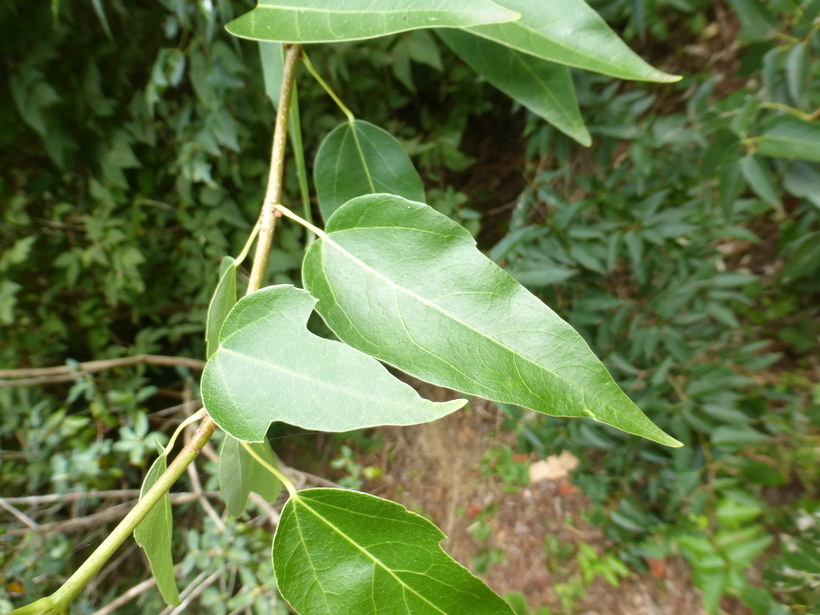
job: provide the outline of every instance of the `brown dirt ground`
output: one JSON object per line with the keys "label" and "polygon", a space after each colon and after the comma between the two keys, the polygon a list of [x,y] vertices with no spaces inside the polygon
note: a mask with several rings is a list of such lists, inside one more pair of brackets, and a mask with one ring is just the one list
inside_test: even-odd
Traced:
{"label": "brown dirt ground", "polygon": [[[362,464],[380,466],[385,473],[381,477],[365,484],[363,490],[394,500],[431,519],[448,537],[442,545],[459,562],[474,571],[473,558],[491,548],[505,553],[502,563],[491,564],[483,578],[497,593],[518,592],[524,594],[531,609],[549,606],[553,615],[699,615],[703,614],[698,591],[693,589],[686,564],[675,559],[655,563],[652,576],[633,573],[615,589],[599,576],[586,591],[586,599],[568,610],[561,605],[555,586],[581,576],[572,557],[549,569],[544,554],[545,537],[552,533],[564,544],[588,543],[603,555],[611,545],[600,528],[585,521],[584,513],[592,508],[586,496],[567,481],[545,481],[512,490],[499,476],[485,476],[480,470],[480,460],[487,449],[496,446],[514,446],[515,436],[501,429],[502,414],[493,404],[479,400],[472,402],[468,408],[432,423],[408,428],[380,428],[385,445],[381,450],[361,456]],[[485,510],[494,503],[495,511],[489,521],[493,533],[486,542],[477,539],[470,530],[476,512]],[[441,400],[453,397],[450,392],[422,385],[424,397]]]}

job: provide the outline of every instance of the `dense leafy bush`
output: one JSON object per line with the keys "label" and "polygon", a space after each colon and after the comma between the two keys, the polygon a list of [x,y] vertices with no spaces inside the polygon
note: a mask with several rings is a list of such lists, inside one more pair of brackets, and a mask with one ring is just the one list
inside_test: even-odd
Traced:
{"label": "dense leafy bush", "polygon": [[[781,601],[811,609],[817,596],[815,492],[818,395],[816,385],[818,249],[818,147],[811,115],[818,108],[816,2],[797,9],[735,2],[745,47],[738,71],[745,83],[733,91],[705,72],[682,82],[687,107],[651,112],[661,93],[578,72],[573,76],[596,144],[594,161],[533,116],[528,123],[529,157],[539,164],[509,223],[509,233],[489,254],[563,314],[586,338],[645,411],[688,446],[670,453],[587,422],[529,421],[520,427],[523,446],[545,451],[596,449],[576,481],[599,507],[623,559],[635,567],[679,549],[690,562],[709,605],[731,589],[760,613],[778,612],[769,595],[748,585],[742,573],[763,549],[783,551],[768,563],[767,586]],[[147,353],[202,357],[206,309],[220,255],[240,251],[261,202],[273,112],[266,104],[257,51],[222,34],[222,25],[242,11],[227,4],[168,2],[148,7],[56,2],[56,26],[48,6],[17,2],[2,7],[4,76],[12,96],[0,102],[4,165],[0,311],[5,343],[0,349],[2,367],[38,366]],[[196,396],[196,377],[187,369],[129,368],[78,378],[69,391],[53,381],[45,388],[1,388],[4,496],[134,487],[140,483],[157,434],[172,426],[156,411]],[[472,162],[458,142],[471,116],[498,110],[499,100],[442,46],[418,33],[381,39],[372,46],[346,44],[315,59],[359,116],[393,129],[439,191],[431,204],[462,221],[478,216],[448,185],[446,179]],[[211,579],[198,599],[207,612],[231,612],[267,590],[272,600],[255,602],[257,609],[277,609],[271,588],[265,531],[232,522],[220,527],[207,517],[200,528],[187,530],[181,574],[191,582]],[[43,595],[71,569],[74,546],[62,533],[15,548],[18,532],[0,538],[6,597]],[[705,3],[598,3],[605,16],[629,20],[627,31],[651,40],[669,38],[665,19],[685,18],[695,33],[711,18]],[[302,232],[295,226],[281,226],[269,269],[276,283],[293,282],[302,254]],[[300,86],[307,149],[338,122],[315,83]],[[123,589],[114,586],[82,598],[83,613],[116,597]],[[158,595],[144,601],[141,612],[160,612]],[[143,573],[139,566],[118,572],[120,581]],[[295,171],[286,192],[299,203]],[[80,556],[100,538],[100,531],[86,538]],[[88,39],[77,45],[76,31],[88,29]]]}

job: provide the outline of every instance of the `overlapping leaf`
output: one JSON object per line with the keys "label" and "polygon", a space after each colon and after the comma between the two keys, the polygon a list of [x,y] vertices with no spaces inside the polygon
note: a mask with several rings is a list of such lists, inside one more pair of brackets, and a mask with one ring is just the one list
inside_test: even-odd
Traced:
{"label": "overlapping leaf", "polygon": [[316,308],[341,340],[416,377],[456,390],[558,416],[590,417],[623,430],[672,446],[679,444],[656,427],[623,393],[580,336],[556,314],[477,250],[473,239],[465,229],[429,207],[390,195],[375,195],[356,198],[339,209],[327,223],[327,236],[314,243],[306,255],[303,271],[306,286],[319,301]]}
{"label": "overlapping leaf", "polygon": [[423,184],[409,157],[396,139],[383,129],[362,120],[356,120],[352,123],[346,122],[335,129],[325,138],[318,151],[314,169],[315,182],[321,211],[325,221],[337,209],[351,199],[362,195],[380,193],[395,194],[415,201],[424,202],[425,198]]}
{"label": "overlapping leaf", "polygon": [[305,428],[326,431],[344,431],[378,425],[409,425],[434,420],[464,406],[465,400],[435,403],[420,398],[412,388],[396,379],[376,360],[344,344],[314,336],[304,327],[316,301],[306,292],[291,286],[273,286],[256,292],[241,299],[232,310],[222,328],[219,349],[208,361],[202,378],[202,391],[204,404],[211,417],[220,427],[239,440],[261,443],[271,422],[280,421]]}
{"label": "overlapping leaf", "polygon": [[820,121],[807,122],[788,115],[777,119],[769,129],[765,131],[760,140],[757,152],[767,156],[778,158],[800,159],[809,161],[820,162]]}
{"label": "overlapping leaf", "polygon": [[273,543],[273,560],[280,592],[296,611],[304,615],[354,613],[376,613],[394,615],[513,615],[510,607],[478,579],[444,552],[439,545],[445,535],[430,522],[395,503],[363,493],[329,489],[311,489],[299,492],[291,498],[283,509]]}
{"label": "overlapping leaf", "polygon": [[453,29],[441,29],[437,33],[458,56],[486,79],[491,84],[583,145],[590,146],[591,140],[580,113],[570,70],[565,66],[546,61],[464,31]]}
{"label": "overlapping leaf", "polygon": [[233,257],[225,257],[221,264],[218,284],[209,304],[206,329],[206,356],[210,357],[216,349],[221,328],[228,314],[237,301],[236,276],[237,265]]}
{"label": "overlapping leaf", "polygon": [[[157,586],[163,598],[167,604],[175,606],[180,604],[180,598],[174,575],[172,553],[172,535],[173,523],[171,505],[167,491],[161,499],[150,511],[134,531],[134,538],[138,545],[143,548],[149,561],[152,573],[157,582]],[[147,492],[167,469],[167,452],[163,452],[154,462],[147,473],[141,489],[141,499]]]}
{"label": "overlapping leaf", "polygon": [[541,0],[499,0],[499,4],[521,14],[520,19],[514,22],[472,27],[470,31],[520,51],[554,62],[585,69],[624,79],[647,81],[672,82],[680,79],[653,68],[636,55],[606,24],[594,10],[583,0],[566,0],[545,2]]}
{"label": "overlapping leaf", "polygon": [[488,0],[407,0],[399,3],[388,0],[350,0],[343,2],[332,0],[260,0],[258,7],[226,25],[228,31],[239,37],[265,41],[305,43],[336,42],[346,40],[361,40],[425,27],[463,27],[512,21],[518,17],[516,13]]}
{"label": "overlapping leaf", "polygon": [[[229,513],[235,517],[241,516],[245,510],[250,492],[256,492],[269,502],[275,501],[281,489],[279,481],[250,454],[240,442],[227,434],[219,454],[219,479],[220,491]],[[249,444],[259,456],[272,466],[278,466],[269,442],[258,442]]]}

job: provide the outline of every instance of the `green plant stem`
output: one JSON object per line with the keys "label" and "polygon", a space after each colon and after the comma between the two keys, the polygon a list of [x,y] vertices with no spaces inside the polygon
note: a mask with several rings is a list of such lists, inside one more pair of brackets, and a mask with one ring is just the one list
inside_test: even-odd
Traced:
{"label": "green plant stem", "polygon": [[282,215],[293,220],[314,233],[319,237],[325,239],[328,237],[326,232],[299,216],[287,208],[281,205],[276,205],[275,208]]}
{"label": "green plant stem", "polygon": [[296,488],[292,481],[284,474],[267,462],[250,447],[247,442],[240,441],[241,444],[248,453],[262,466],[277,478],[285,487],[291,496],[296,495]]}
{"label": "green plant stem", "polygon": [[131,534],[157,503],[165,496],[176,481],[185,471],[189,464],[194,460],[216,429],[216,424],[207,416],[200,425],[195,435],[151,488],[84,563],[77,570],[55,593],[48,597],[14,611],[10,615],[25,615],[37,613],[68,613],[69,606],[83,588]]}
{"label": "green plant stem", "polygon": [[302,51],[301,45],[295,44],[289,48],[285,62],[279,103],[277,113],[272,151],[268,185],[259,220],[260,228],[253,265],[247,291],[248,295],[262,287],[266,267],[275,229],[276,215],[275,206],[281,202],[283,183],[284,162],[288,131],[287,127],[297,64]]}
{"label": "green plant stem", "polygon": [[[206,416],[194,436],[144,496],[73,575],[53,594],[14,610],[8,615],[69,615],[69,606],[83,588],[111,557],[153,508],[169,491],[172,486],[194,460],[215,431],[217,426],[210,417]],[[252,238],[258,229],[259,237],[247,294],[260,288],[272,242],[278,205],[282,195],[285,146],[287,139],[288,117],[296,67],[301,51],[301,45],[293,45],[288,51],[283,78],[282,93],[276,121],[269,182],[259,221],[252,232]],[[295,486],[284,477],[283,483],[291,494],[295,493]],[[243,258],[250,246],[249,242],[239,257]]]}
{"label": "green plant stem", "polygon": [[346,117],[349,123],[352,124],[355,122],[355,117],[351,111],[343,104],[341,100],[330,87],[322,78],[315,69],[307,55],[303,53],[303,61],[305,66],[310,73],[317,81],[334,101]]}

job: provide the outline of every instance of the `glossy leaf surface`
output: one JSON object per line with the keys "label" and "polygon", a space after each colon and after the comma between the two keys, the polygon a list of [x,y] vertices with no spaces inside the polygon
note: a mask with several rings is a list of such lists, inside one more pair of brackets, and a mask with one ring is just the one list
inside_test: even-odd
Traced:
{"label": "glossy leaf surface", "polygon": [[363,493],[333,489],[312,489],[299,492],[288,501],[283,510],[273,542],[273,561],[280,593],[302,615],[351,613],[393,615],[462,615],[467,614],[512,615],[510,607],[479,580],[442,550],[439,543],[446,536],[430,522],[395,503]]}
{"label": "glossy leaf surface", "polygon": [[203,401],[208,413],[219,426],[238,439],[250,442],[263,442],[270,422],[280,421],[305,428],[326,431],[345,431],[378,425],[409,425],[435,420],[463,406],[466,400],[456,400],[440,404],[421,399],[413,389],[395,378],[376,360],[344,344],[315,336],[305,328],[315,302],[309,293],[291,286],[273,286],[258,291],[241,299],[230,313],[221,331],[219,348],[207,363],[202,380]]}
{"label": "glossy leaf surface", "polygon": [[463,392],[557,416],[589,417],[631,433],[673,446],[678,443],[658,429],[619,388],[582,338],[549,308],[476,249],[474,240],[465,229],[430,207],[388,195],[358,197],[337,210],[326,226],[328,236],[311,245],[302,268],[306,286],[319,301],[315,308],[343,341],[418,378]]}
{"label": "glossy leaf surface", "polygon": [[[163,598],[167,604],[175,606],[180,604],[180,598],[174,575],[172,553],[172,535],[173,523],[170,499],[167,492],[147,515],[134,531],[134,538],[137,543],[144,551],[149,561],[152,573],[157,582],[157,586]],[[167,454],[163,453],[154,462],[147,473],[141,489],[141,499],[167,469]]]}
{"label": "glossy leaf surface", "polygon": [[[219,478],[220,490],[229,513],[235,517],[241,516],[245,510],[250,492],[256,492],[269,502],[275,501],[281,489],[279,481],[249,453],[241,442],[227,434],[219,452]],[[268,441],[249,444],[259,456],[272,466],[277,467],[276,459]]]}
{"label": "glossy leaf surface", "polygon": [[237,301],[236,276],[237,265],[233,257],[225,257],[221,264],[219,281],[210,302],[208,310],[206,330],[207,357],[210,357],[217,348],[219,333],[228,314]]}
{"label": "glossy leaf surface", "polygon": [[566,66],[555,64],[466,32],[453,29],[441,29],[437,33],[457,55],[491,84],[583,145],[590,146],[591,139],[581,116],[570,71]]}
{"label": "glossy leaf surface", "polygon": [[318,151],[314,169],[315,182],[321,211],[325,221],[337,209],[352,198],[368,194],[384,193],[398,195],[414,201],[425,202],[425,196],[422,182],[413,164],[399,142],[390,134],[377,126],[361,120],[356,120],[353,124],[346,122],[335,129],[325,138]]}
{"label": "glossy leaf surface", "polygon": [[437,27],[464,27],[513,21],[518,17],[516,13],[488,0],[407,0],[399,4],[386,0],[350,0],[343,2],[332,0],[261,0],[256,8],[228,24],[226,29],[236,36],[257,40],[299,43],[316,43],[366,39],[420,28]]}
{"label": "glossy leaf surface", "polygon": [[800,159],[809,161],[820,162],[820,121],[807,122],[790,116],[786,116],[778,119],[776,123],[762,135],[757,152],[763,155],[778,158]]}
{"label": "glossy leaf surface", "polygon": [[500,4],[522,15],[516,22],[472,27],[470,31],[520,51],[534,55],[543,59],[624,79],[646,81],[673,82],[680,79],[653,68],[633,52],[607,25],[595,11],[583,0],[565,0],[550,2],[539,0],[499,0]]}

